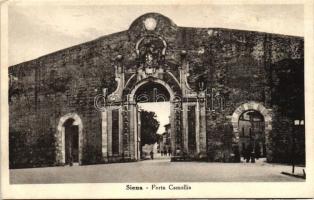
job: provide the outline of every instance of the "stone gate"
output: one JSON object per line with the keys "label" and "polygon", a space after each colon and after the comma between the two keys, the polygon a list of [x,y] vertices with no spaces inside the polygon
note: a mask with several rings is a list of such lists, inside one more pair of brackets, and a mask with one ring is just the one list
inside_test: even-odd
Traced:
{"label": "stone gate", "polygon": [[[297,156],[302,163],[305,159],[304,106],[304,39],[299,37],[221,28],[195,28],[178,26],[168,18],[158,13],[147,13],[135,19],[127,30],[98,38],[94,40],[58,51],[27,62],[9,67],[9,126],[10,168],[62,165],[71,163],[71,154],[81,164],[90,164],[139,160],[140,132],[140,123],[137,103],[145,101],[170,101],[171,145],[173,160],[184,158],[214,162],[239,162],[239,135],[246,131],[239,130],[239,120],[244,112],[253,110],[262,115],[266,145],[267,162],[290,162],[292,141],[297,141]],[[294,121],[300,122],[298,127],[294,126]]]}
{"label": "stone gate", "polygon": [[[123,55],[119,55],[114,59],[115,79],[117,83],[117,87],[115,91],[108,95],[106,94],[107,88],[104,88],[105,94],[105,106],[102,112],[102,153],[104,160],[139,160],[138,156],[140,135],[139,135],[137,102],[140,101],[141,95],[136,93],[144,86],[150,84],[156,84],[164,88],[170,96],[158,94],[156,101],[160,98],[164,101],[170,101],[170,106],[171,142],[172,156],[174,159],[187,158],[199,159],[206,154],[206,145],[205,90],[197,91],[192,90],[187,81],[189,74],[189,66],[186,57],[186,52],[182,50],[180,65],[174,72],[180,74],[177,79],[170,69],[165,59],[165,55],[167,51],[167,43],[161,36],[150,34],[140,38],[136,44],[137,62],[132,68],[137,70],[130,74],[127,80],[125,73],[126,68],[123,64]],[[114,131],[120,136],[117,143],[106,138],[111,138]],[[151,24],[156,23],[153,18],[147,18],[149,24],[145,24],[146,29],[152,29]],[[111,148],[113,144],[119,144],[119,150],[113,153]],[[194,145],[189,145],[189,134],[192,134]],[[193,128],[189,127],[188,119],[195,121]],[[193,112],[193,119],[187,117]],[[113,113],[117,113],[118,117],[113,118]],[[146,90],[154,89],[151,87],[147,87]],[[112,126],[116,124],[119,126]]]}

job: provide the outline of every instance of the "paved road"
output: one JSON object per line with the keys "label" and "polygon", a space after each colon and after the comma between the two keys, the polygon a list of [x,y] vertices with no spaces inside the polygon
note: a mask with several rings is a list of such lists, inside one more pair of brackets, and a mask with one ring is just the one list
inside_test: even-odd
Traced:
{"label": "paved road", "polygon": [[[291,166],[275,164],[275,165],[266,163],[259,160],[258,163],[217,163],[195,162],[171,162],[167,159],[155,159],[129,163],[99,164],[100,165],[54,167],[10,170],[11,183],[15,184],[30,183],[81,183],[132,182],[219,182],[242,181],[256,182],[283,181],[304,181],[301,179],[280,174],[282,171],[291,172]],[[303,168],[297,168],[295,172],[300,173]]]}

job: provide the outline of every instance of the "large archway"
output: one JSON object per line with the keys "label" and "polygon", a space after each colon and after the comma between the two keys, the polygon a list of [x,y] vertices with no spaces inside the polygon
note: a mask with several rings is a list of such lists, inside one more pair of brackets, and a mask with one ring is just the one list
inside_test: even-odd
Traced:
{"label": "large archway", "polygon": [[56,159],[57,163],[62,165],[67,164],[75,163],[82,164],[82,154],[83,130],[83,126],[81,118],[75,113],[68,113],[60,118],[57,129]]}
{"label": "large archway", "polygon": [[[147,158],[156,159],[170,160],[170,156],[173,148],[171,141],[171,132],[167,133],[165,129],[166,125],[171,126],[170,122],[172,117],[170,110],[170,98],[174,99],[174,94],[172,90],[169,85],[164,82],[160,80],[147,79],[137,85],[131,92],[131,97],[136,103],[136,107],[138,114],[136,117],[137,126],[134,132],[136,138],[139,138],[139,142],[135,144],[135,148],[139,153],[140,157],[136,156],[137,158],[142,160],[146,160]],[[165,151],[168,154],[164,154]]]}
{"label": "large archway", "polygon": [[[170,101],[170,110],[169,123],[171,127],[170,138],[170,149],[173,156],[177,155],[181,151],[183,151],[183,144],[182,146],[183,139],[181,123],[182,123],[182,115],[181,111],[182,105],[181,97],[178,95],[176,95],[172,88],[165,82],[161,79],[149,77],[149,78],[144,79],[137,83],[133,88],[128,95],[128,99],[127,105],[134,105],[132,109],[135,109],[135,112],[138,113],[138,103],[151,102],[161,102]],[[136,127],[134,131],[131,130],[137,138],[141,138],[140,125]],[[139,120],[139,115],[134,115],[135,121],[138,122]],[[136,145],[135,149],[139,147]],[[138,157],[135,159],[139,159]]]}
{"label": "large archway", "polygon": [[[145,94],[143,93],[149,92],[149,89],[152,89],[152,92],[154,88],[159,89],[161,93],[160,92],[159,97],[157,95],[155,100],[154,98],[153,101],[157,101],[162,100],[158,98],[166,98],[165,100],[169,100],[172,101],[176,98],[181,98],[180,95],[176,95],[172,88],[164,81],[160,79],[156,78],[149,77],[149,78],[144,79],[139,82],[136,84],[128,95],[129,95],[129,100],[132,101],[137,101],[136,97],[137,98],[141,96],[139,95]],[[155,98],[152,96],[151,96],[151,97]]]}
{"label": "large archway", "polygon": [[[270,134],[272,130],[272,120],[271,111],[270,109],[266,109],[261,103],[253,102],[254,101],[243,104],[236,109],[233,114],[231,120],[233,127],[233,142],[237,147],[241,147],[241,139],[240,133],[245,132],[242,128],[240,121],[242,120],[244,115],[248,113],[251,113],[255,115],[259,115],[262,117],[255,117],[262,119],[253,123],[263,123],[263,127],[260,128],[264,131],[263,135],[264,135],[265,152],[263,153],[267,155],[267,159],[269,157],[271,153],[270,148],[270,141],[269,143]],[[251,132],[251,130],[248,131]]]}

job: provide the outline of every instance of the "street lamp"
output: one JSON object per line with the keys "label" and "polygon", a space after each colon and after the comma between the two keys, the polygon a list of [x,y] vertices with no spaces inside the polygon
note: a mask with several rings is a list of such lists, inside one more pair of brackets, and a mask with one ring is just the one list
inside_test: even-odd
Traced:
{"label": "street lamp", "polygon": [[292,159],[291,158],[292,166],[292,172],[291,174],[286,172],[280,172],[283,174],[296,177],[299,178],[301,178],[305,179],[306,177],[305,171],[303,168],[303,176],[302,176],[295,174],[294,175],[295,167],[295,148],[296,132],[296,127],[304,126],[305,122],[304,120],[294,120],[292,136],[292,149],[291,153]]}
{"label": "street lamp", "polygon": [[[299,124],[300,126],[300,120],[294,120],[294,125],[298,126]],[[302,119],[301,121],[303,121]]]}
{"label": "street lamp", "polygon": [[[295,168],[295,147],[296,143],[295,145],[296,135],[296,128],[294,128],[292,137],[292,174],[294,174]],[[304,125],[304,120],[294,120],[294,127],[298,127]]]}

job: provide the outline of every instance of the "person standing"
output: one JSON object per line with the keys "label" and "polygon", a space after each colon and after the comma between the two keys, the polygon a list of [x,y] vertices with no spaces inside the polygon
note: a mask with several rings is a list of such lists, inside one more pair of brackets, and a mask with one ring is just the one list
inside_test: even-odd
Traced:
{"label": "person standing", "polygon": [[152,161],[154,158],[154,154],[152,150],[150,153],[150,154]]}
{"label": "person standing", "polygon": [[242,156],[244,159],[245,161],[247,157],[247,150],[245,144],[243,144],[242,147]]}
{"label": "person standing", "polygon": [[255,148],[255,152],[254,150],[255,154],[255,158],[258,160],[261,156],[261,149],[260,151],[261,148],[259,144],[260,143],[256,143]]}
{"label": "person standing", "polygon": [[239,153],[239,148],[240,147],[236,146],[234,148],[234,162],[236,162],[241,161],[240,152]]}
{"label": "person standing", "polygon": [[247,163],[250,162],[251,157],[252,155],[253,147],[251,143],[247,146],[246,153],[246,161]]}

